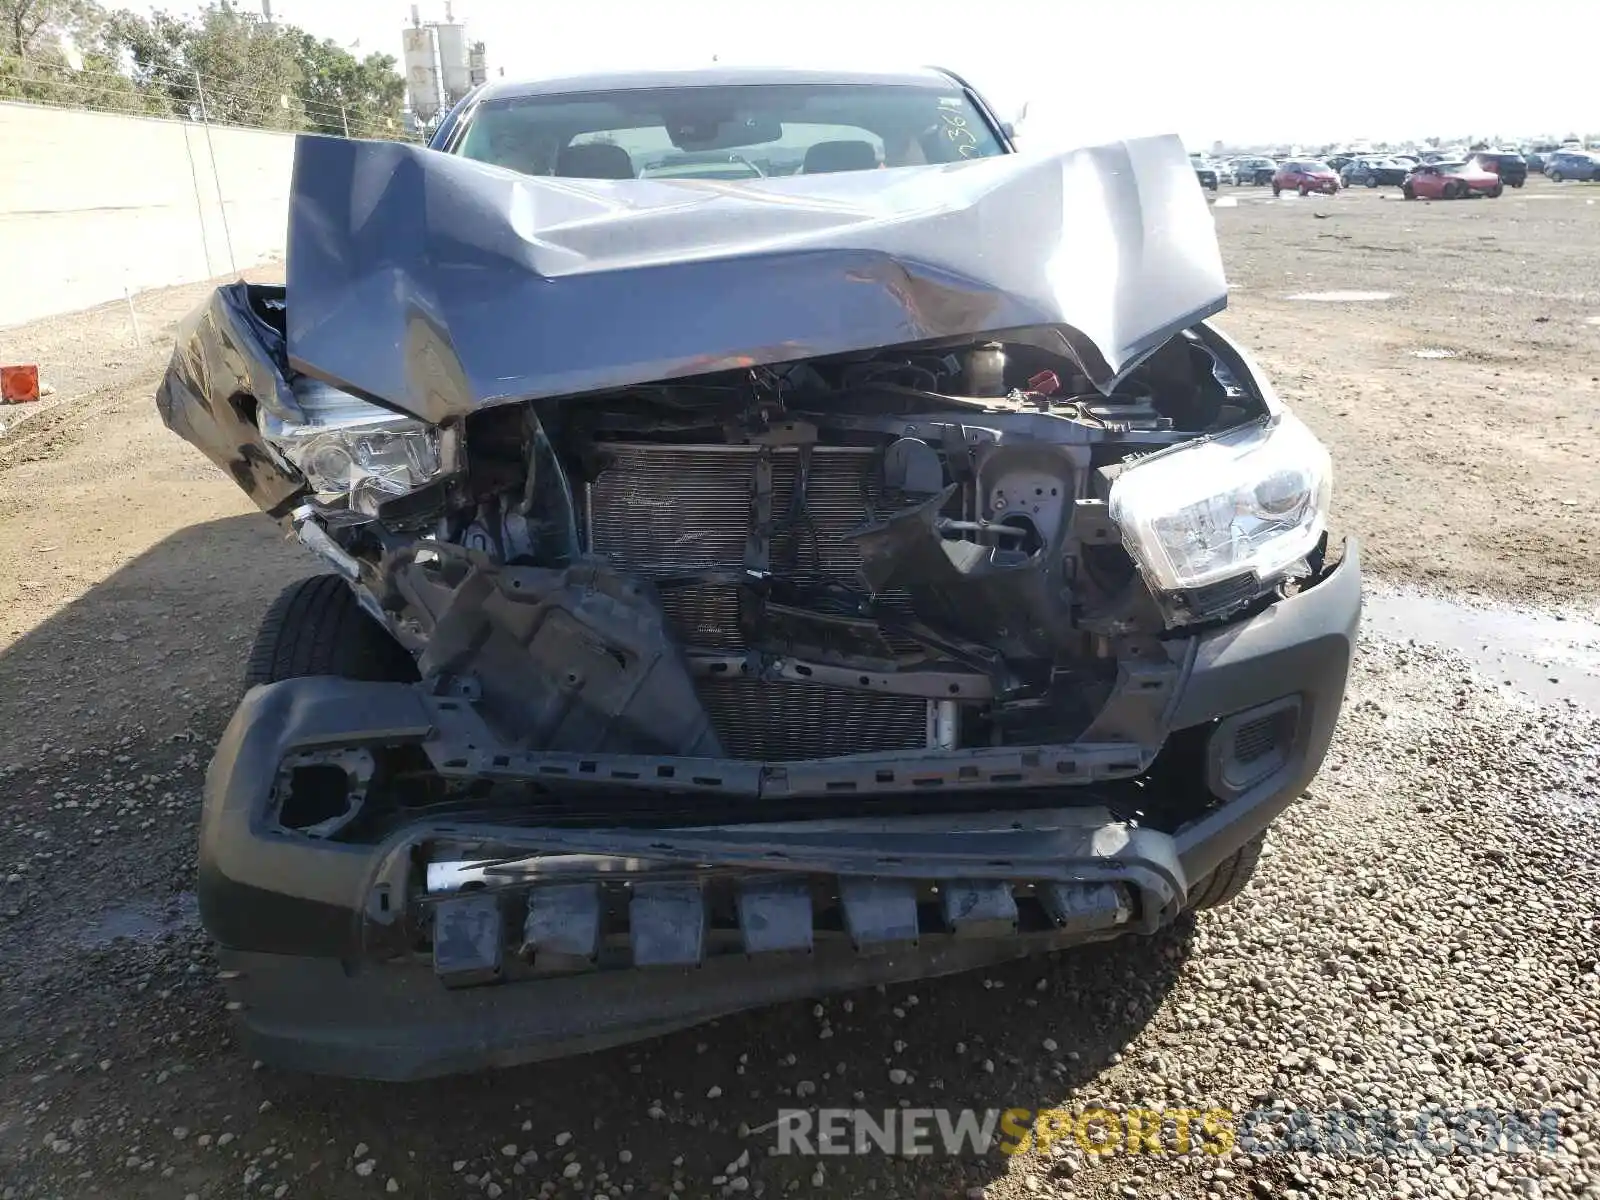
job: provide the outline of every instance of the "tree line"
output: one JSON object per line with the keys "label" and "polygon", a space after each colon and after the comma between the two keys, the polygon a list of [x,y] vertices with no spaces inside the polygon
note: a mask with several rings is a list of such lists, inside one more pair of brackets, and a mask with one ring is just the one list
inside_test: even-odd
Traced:
{"label": "tree line", "polygon": [[198,118],[202,113],[211,120],[263,128],[371,137],[402,136],[405,84],[392,55],[371,52],[361,58],[329,39],[319,39],[301,28],[237,9],[229,0],[212,0],[188,15],[155,10],[151,15],[108,9],[93,0],[0,0],[0,98],[106,111]]}

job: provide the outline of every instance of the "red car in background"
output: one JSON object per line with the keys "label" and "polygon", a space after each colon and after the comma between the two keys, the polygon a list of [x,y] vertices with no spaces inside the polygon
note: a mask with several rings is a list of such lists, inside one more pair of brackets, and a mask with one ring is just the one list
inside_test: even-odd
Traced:
{"label": "red car in background", "polygon": [[1287,160],[1280,164],[1272,178],[1271,184],[1274,196],[1278,196],[1285,190],[1296,190],[1302,197],[1313,191],[1337,194],[1341,187],[1338,174],[1325,163],[1317,160],[1297,160]]}
{"label": "red car in background", "polygon": [[1457,199],[1475,195],[1496,198],[1502,194],[1504,185],[1499,175],[1487,170],[1473,162],[1439,162],[1419,164],[1403,181],[1402,190],[1406,199]]}

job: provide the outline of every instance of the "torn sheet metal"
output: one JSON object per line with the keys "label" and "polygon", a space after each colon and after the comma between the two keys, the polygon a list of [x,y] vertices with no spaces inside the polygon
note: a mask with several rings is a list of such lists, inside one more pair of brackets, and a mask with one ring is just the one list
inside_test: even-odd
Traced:
{"label": "torn sheet metal", "polygon": [[437,423],[488,405],[588,392],[754,365],[1030,326],[1055,326],[1092,381],[1106,389],[1170,336],[1224,307],[1226,288],[1213,226],[1182,145],[1175,137],[1145,138],[1045,155],[1006,155],[955,164],[729,182],[701,180],[589,180],[530,176],[406,144],[302,135],[297,141],[288,249],[288,353],[293,368]]}

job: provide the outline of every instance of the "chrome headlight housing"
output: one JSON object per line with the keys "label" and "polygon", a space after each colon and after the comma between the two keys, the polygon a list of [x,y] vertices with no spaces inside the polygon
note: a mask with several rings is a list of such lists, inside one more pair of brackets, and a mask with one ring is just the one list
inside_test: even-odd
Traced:
{"label": "chrome headlight housing", "polygon": [[1303,423],[1285,410],[1207,440],[1172,448],[1128,468],[1113,481],[1108,504],[1109,515],[1121,531],[1123,544],[1154,591],[1170,594],[1202,588],[1248,574],[1264,584],[1291,573],[1316,546],[1325,532],[1331,493],[1331,461],[1328,451]]}
{"label": "chrome headlight housing", "polygon": [[453,433],[367,402],[321,382],[299,376],[291,386],[306,421],[292,423],[264,412],[260,427],[267,442],[303,475],[321,504],[336,504],[342,501],[353,511],[371,516],[384,501],[404,495],[455,471],[456,443]]}

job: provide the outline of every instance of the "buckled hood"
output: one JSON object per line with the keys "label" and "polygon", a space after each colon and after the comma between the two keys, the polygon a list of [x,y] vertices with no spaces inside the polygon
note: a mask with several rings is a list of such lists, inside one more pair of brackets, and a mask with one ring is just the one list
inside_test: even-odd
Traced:
{"label": "buckled hood", "polygon": [[741,181],[651,180],[609,181],[529,176],[411,145],[303,136],[297,141],[288,248],[287,345],[292,367],[337,386],[439,423],[491,405],[578,394],[735,368],[1030,327],[1053,327],[1095,385],[1105,390],[1174,333],[1224,308],[1226,289],[1214,228],[1185,150],[1174,137],[1147,138],[1046,154],[1012,154],[953,164]]}

